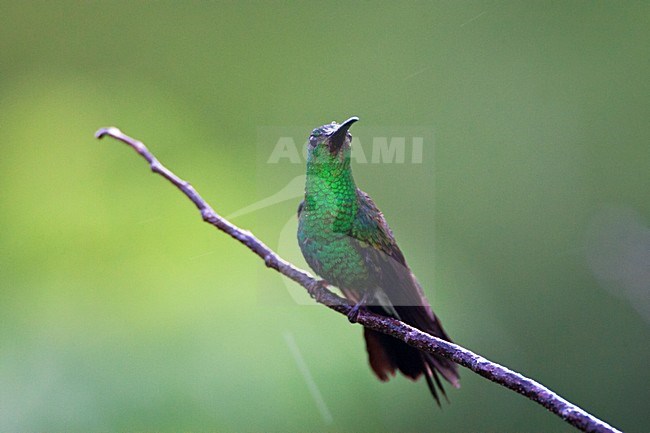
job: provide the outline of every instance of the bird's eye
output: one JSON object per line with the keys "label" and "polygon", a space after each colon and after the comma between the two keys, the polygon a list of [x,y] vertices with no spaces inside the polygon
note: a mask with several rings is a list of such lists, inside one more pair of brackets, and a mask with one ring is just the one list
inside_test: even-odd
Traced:
{"label": "bird's eye", "polygon": [[317,135],[313,134],[309,136],[309,144],[311,147],[315,147],[318,143]]}

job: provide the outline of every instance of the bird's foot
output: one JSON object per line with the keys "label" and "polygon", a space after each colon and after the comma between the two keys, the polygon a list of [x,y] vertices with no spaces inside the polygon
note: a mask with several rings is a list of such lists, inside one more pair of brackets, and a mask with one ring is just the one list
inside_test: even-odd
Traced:
{"label": "bird's foot", "polygon": [[329,283],[325,280],[317,280],[314,284],[309,287],[308,292],[311,297],[315,299],[317,298],[319,289],[327,289],[329,285]]}
{"label": "bird's foot", "polygon": [[351,323],[357,323],[361,308],[364,307],[367,301],[370,297],[369,293],[370,292],[366,291],[361,298],[352,308],[347,315],[348,319]]}
{"label": "bird's foot", "polygon": [[360,311],[361,306],[362,308],[362,302],[358,302],[358,303],[354,305],[347,315],[348,319],[351,323],[357,323],[358,318]]}

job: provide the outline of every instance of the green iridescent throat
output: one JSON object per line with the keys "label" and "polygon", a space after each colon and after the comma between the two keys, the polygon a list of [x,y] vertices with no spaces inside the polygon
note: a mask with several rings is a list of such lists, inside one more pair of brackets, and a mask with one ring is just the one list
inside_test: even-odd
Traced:
{"label": "green iridescent throat", "polygon": [[353,230],[358,210],[357,190],[350,169],[349,148],[343,149],[336,154],[331,154],[326,144],[322,143],[310,150],[307,167],[306,194],[300,220],[298,236],[306,259],[312,268],[333,284],[351,287],[367,278],[367,271],[363,265],[363,261],[354,247],[350,234]]}
{"label": "green iridescent throat", "polygon": [[[307,163],[307,175],[305,203],[305,210],[318,213],[324,216],[339,217],[335,219],[348,219],[350,225],[356,211],[356,187],[350,165],[350,152],[349,148],[332,155],[326,145],[321,144],[310,152]],[[339,229],[343,227],[335,227]]]}

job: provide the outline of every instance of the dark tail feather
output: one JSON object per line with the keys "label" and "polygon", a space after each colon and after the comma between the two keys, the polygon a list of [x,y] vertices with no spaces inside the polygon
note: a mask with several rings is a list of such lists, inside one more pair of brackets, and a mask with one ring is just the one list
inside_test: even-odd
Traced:
{"label": "dark tail feather", "polygon": [[[440,405],[438,389],[447,400],[446,393],[438,376],[439,374],[455,387],[459,387],[459,377],[456,364],[442,357],[421,352],[390,336],[364,328],[364,334],[371,367],[380,380],[385,381],[398,370],[411,379],[416,380],[423,374],[434,399]],[[425,307],[417,306],[395,307],[402,321],[440,338],[451,341],[435,316],[431,319]],[[381,307],[371,306],[369,310],[385,315],[387,314]]]}
{"label": "dark tail feather", "polygon": [[[430,374],[425,373],[424,376],[426,380],[427,385],[432,395],[435,400],[438,407],[441,407],[440,399],[439,399],[436,388]],[[445,396],[446,399],[446,394],[439,381],[439,380],[436,375],[435,371],[434,370],[433,374],[440,389]]]}

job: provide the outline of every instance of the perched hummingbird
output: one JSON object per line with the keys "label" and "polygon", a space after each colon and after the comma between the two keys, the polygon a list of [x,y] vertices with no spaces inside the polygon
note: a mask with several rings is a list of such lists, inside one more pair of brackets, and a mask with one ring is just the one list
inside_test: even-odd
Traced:
{"label": "perched hummingbird", "polygon": [[[299,224],[297,237],[303,256],[314,271],[327,282],[340,288],[345,297],[355,303],[348,317],[354,323],[362,307],[375,313],[395,318],[432,335],[451,341],[433,312],[418,282],[408,266],[383,215],[368,195],[356,187],[350,166],[351,136],[348,130],[359,118],[352,117],[341,124],[333,122],[314,129],[309,137],[305,196],[298,209]],[[421,352],[392,337],[364,328],[364,333],[370,366],[381,381],[385,381],[398,370],[415,381],[423,374],[434,399],[440,404],[436,386],[445,394],[438,373],[455,387],[459,387],[459,377],[456,364],[444,358]]]}

